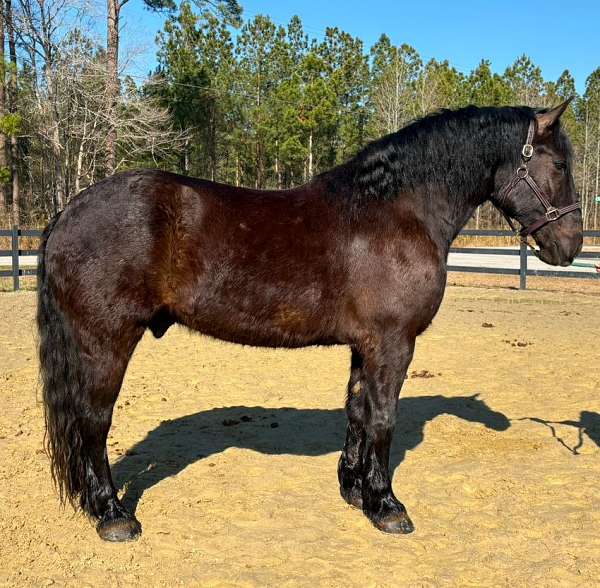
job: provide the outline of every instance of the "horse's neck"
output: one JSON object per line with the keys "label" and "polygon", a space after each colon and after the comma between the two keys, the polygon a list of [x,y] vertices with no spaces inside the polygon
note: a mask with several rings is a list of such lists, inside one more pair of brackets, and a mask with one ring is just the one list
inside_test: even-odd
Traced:
{"label": "horse's neck", "polygon": [[430,186],[424,188],[421,194],[416,194],[416,197],[424,198],[424,205],[422,209],[424,213],[424,221],[430,234],[447,254],[452,243],[480,205],[489,199],[493,188],[493,171],[481,169],[481,180],[478,185],[470,188],[470,193],[450,194],[447,186],[434,187]]}

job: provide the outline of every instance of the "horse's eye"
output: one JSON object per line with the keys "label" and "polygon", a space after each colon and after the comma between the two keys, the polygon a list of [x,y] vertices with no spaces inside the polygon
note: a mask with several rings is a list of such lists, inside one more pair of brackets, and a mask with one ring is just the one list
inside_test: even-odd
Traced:
{"label": "horse's eye", "polygon": [[564,161],[554,161],[554,166],[559,170],[566,170],[567,168],[567,163]]}

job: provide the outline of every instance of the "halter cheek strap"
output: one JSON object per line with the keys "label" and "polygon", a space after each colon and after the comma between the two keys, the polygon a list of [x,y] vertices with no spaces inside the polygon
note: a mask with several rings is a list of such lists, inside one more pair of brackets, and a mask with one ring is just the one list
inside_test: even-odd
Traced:
{"label": "halter cheek strap", "polygon": [[551,204],[550,200],[531,176],[528,169],[527,164],[534,154],[534,148],[532,143],[535,132],[535,120],[532,120],[529,125],[526,142],[523,146],[521,152],[521,164],[517,169],[510,181],[498,192],[497,196],[502,199],[508,196],[517,186],[521,182],[525,182],[531,189],[535,195],[545,208],[545,213],[530,225],[524,227],[520,230],[515,229],[512,219],[496,204],[495,205],[504,216],[512,230],[520,237],[521,241],[537,252],[527,241],[527,237],[535,232],[547,224],[555,221],[567,214],[581,208],[581,204],[578,201],[562,208],[557,208]]}

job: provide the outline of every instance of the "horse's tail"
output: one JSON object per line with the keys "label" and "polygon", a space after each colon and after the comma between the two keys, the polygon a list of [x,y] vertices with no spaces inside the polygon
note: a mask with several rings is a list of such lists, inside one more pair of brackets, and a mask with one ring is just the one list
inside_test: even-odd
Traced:
{"label": "horse's tail", "polygon": [[51,472],[62,503],[69,502],[75,507],[78,496],[82,507],[89,512],[86,495],[86,461],[82,451],[84,444],[82,433],[81,418],[86,407],[81,401],[82,387],[82,366],[81,353],[66,319],[58,306],[53,289],[53,280],[56,276],[48,275],[46,261],[46,249],[49,238],[59,218],[60,212],[50,222],[43,232],[39,251],[37,277],[38,285],[37,323],[39,334],[39,354],[46,430],[45,435],[46,450],[51,462]]}

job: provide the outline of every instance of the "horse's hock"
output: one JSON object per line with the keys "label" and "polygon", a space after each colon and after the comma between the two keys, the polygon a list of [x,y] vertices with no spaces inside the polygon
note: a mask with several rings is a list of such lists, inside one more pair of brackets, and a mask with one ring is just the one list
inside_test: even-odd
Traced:
{"label": "horse's hock", "polygon": [[43,421],[35,386],[37,371],[33,323],[34,293],[0,295],[0,376],[4,405],[1,415],[0,585],[184,584],[253,585],[389,585],[391,577],[405,585],[498,585],[510,578],[513,585],[596,585],[600,572],[600,504],[596,487],[600,469],[600,401],[597,393],[600,315],[596,296],[474,288],[449,288],[441,310],[429,331],[420,338],[401,398],[392,456],[395,492],[408,506],[418,531],[406,537],[385,536],[338,497],[336,468],[345,430],[343,407],[349,359],[346,348],[276,351],[229,345],[173,328],[158,342],[148,333],[137,349],[118,400],[108,445],[111,463],[126,505],[136,511],[145,531],[138,543],[115,546],[100,542],[84,516],[65,516],[57,504],[42,447]]}

